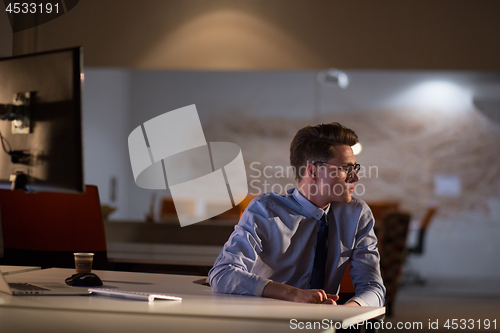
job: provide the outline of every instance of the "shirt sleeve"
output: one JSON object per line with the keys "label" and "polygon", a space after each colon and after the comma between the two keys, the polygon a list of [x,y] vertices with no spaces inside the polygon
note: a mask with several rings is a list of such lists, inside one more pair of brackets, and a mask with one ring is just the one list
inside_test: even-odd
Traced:
{"label": "shirt sleeve", "polygon": [[373,215],[367,204],[363,202],[363,207],[360,215],[354,248],[350,263],[352,264],[349,272],[352,277],[355,290],[355,296],[348,301],[354,301],[363,306],[384,306],[385,298],[385,289],[381,275],[380,266],[380,258],[377,246],[377,238],[373,230],[374,224],[374,220]]}
{"label": "shirt sleeve", "polygon": [[265,286],[270,280],[251,273],[252,269],[255,265],[259,255],[262,251],[263,246],[263,242],[269,233],[267,220],[266,215],[266,210],[263,203],[257,198],[250,204],[242,215],[238,224],[228,240],[225,244],[208,275],[209,281],[213,291],[219,293],[227,293],[244,295],[261,296]]}

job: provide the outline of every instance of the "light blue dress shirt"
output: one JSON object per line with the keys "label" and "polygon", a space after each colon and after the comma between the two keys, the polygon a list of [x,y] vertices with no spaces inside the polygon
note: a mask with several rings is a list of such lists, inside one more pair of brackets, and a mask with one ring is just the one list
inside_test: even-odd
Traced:
{"label": "light blue dress shirt", "polygon": [[[214,292],[261,296],[265,285],[270,281],[279,282],[303,289],[309,289],[316,245],[316,237],[324,210],[311,203],[296,189],[290,189],[285,197],[272,193],[266,193],[254,199],[244,212],[209,273],[209,282]],[[352,266],[349,271],[352,277],[356,293],[352,300],[364,306],[384,306],[385,288],[380,274],[379,257],[376,237],[373,230],[374,224],[373,214],[367,204],[359,199],[353,197],[350,203],[332,202],[327,209],[327,220],[329,224],[328,249],[324,290],[330,294],[337,294],[343,274],[349,262]]]}

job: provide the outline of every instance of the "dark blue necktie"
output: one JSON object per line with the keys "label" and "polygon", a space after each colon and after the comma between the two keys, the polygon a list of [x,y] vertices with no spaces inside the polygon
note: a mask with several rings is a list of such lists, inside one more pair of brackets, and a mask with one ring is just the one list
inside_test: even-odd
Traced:
{"label": "dark blue necktie", "polygon": [[324,213],[320,220],[321,222],[319,230],[317,234],[317,239],[316,250],[314,259],[314,263],[312,272],[310,288],[313,289],[324,289],[325,274],[326,262],[327,257],[328,237],[328,225],[326,222],[326,216]]}

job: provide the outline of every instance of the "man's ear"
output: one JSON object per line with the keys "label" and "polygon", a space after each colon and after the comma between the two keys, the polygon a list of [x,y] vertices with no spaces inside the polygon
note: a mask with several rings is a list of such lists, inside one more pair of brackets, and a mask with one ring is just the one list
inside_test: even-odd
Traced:
{"label": "man's ear", "polygon": [[311,163],[309,163],[306,168],[306,175],[310,178],[314,180],[318,179],[317,178],[317,175],[318,169],[316,165]]}

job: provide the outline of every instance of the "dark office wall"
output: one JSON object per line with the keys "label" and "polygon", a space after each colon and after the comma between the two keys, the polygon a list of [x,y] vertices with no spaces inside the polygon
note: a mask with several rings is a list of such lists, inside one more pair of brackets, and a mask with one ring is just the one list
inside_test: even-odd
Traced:
{"label": "dark office wall", "polygon": [[447,69],[500,70],[500,44],[497,39],[500,28],[500,0],[412,0],[346,1],[324,0],[307,1],[301,0],[142,0],[84,0],[64,16],[38,27],[35,35],[30,30],[14,34],[14,53],[30,52],[35,48],[39,51],[78,45],[85,46],[85,63],[90,66],[117,66],[133,68],[180,69],[309,69],[326,67],[388,69]]}
{"label": "dark office wall", "polygon": [[[0,14],[0,57],[8,57],[12,55],[13,34],[10,25],[7,15],[2,11]],[[1,4],[0,8],[2,8]]]}

